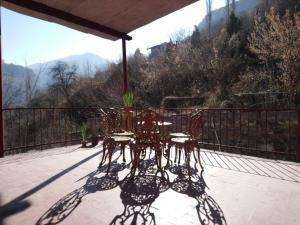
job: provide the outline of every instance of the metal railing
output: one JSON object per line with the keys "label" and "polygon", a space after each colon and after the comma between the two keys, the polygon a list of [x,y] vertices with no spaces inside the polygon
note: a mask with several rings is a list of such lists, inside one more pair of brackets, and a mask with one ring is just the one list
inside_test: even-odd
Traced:
{"label": "metal railing", "polygon": [[[222,151],[244,152],[248,154],[259,155],[266,157],[278,157],[282,159],[300,159],[300,109],[281,110],[241,109],[202,109],[205,123],[202,129],[202,138],[201,143],[206,148]],[[5,153],[8,154],[12,152],[25,151],[29,149],[37,149],[50,148],[57,145],[64,145],[78,143],[81,138],[80,125],[85,121],[88,128],[99,128],[100,125],[98,112],[96,108],[10,108],[3,110],[5,120],[4,131]],[[173,123],[168,129],[171,132],[179,132],[187,129],[189,118],[195,109],[187,108],[161,108],[155,110],[161,115],[161,119]],[[134,109],[132,113],[133,118],[142,109]]]}

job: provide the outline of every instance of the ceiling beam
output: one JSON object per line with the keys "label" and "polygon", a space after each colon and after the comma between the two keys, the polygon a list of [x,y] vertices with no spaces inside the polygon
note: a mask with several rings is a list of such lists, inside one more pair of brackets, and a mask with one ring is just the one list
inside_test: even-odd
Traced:
{"label": "ceiling beam", "polygon": [[61,10],[49,6],[32,0],[2,0],[13,4],[14,4],[21,7],[41,13],[50,16],[78,25],[84,27],[98,31],[115,37],[127,40],[133,40],[131,39],[133,38],[125,33],[115,30],[111,28],[94,22],[77,16]]}

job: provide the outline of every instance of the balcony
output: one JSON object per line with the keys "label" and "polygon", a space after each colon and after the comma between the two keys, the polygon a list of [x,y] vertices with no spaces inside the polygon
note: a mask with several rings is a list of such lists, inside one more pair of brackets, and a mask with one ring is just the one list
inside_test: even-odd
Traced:
{"label": "balcony", "polygon": [[[183,163],[169,167],[164,176],[157,175],[153,161],[153,154],[147,153],[147,157],[142,166],[146,172],[135,177],[133,181],[128,178],[130,163],[129,148],[125,148],[126,164],[123,164],[120,155],[120,147],[116,149],[113,155],[111,172],[106,175],[107,164],[98,170],[103,151],[101,141],[97,146],[82,148],[80,144],[80,123],[85,120],[90,128],[98,123],[97,109],[5,109],[5,149],[6,157],[0,160],[1,215],[4,224],[139,224],[226,224],[232,225],[247,224],[300,224],[300,217],[298,212],[300,199],[300,164],[292,161],[299,161],[299,110],[276,110],[208,109],[204,110],[205,122],[201,144],[201,161],[204,167],[202,173],[193,160],[190,164],[192,168],[192,177],[190,181],[186,176],[187,166]],[[185,130],[188,118],[193,109],[157,109],[164,121],[172,122],[171,131]],[[17,152],[25,152],[22,154],[11,154]],[[162,164],[167,164],[164,157]],[[139,113],[137,108],[133,114]],[[278,159],[290,159],[285,161]]]}

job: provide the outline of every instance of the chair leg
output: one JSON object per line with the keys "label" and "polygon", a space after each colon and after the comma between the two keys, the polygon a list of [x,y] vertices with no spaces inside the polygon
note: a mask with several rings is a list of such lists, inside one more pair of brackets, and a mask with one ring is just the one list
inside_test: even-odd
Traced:
{"label": "chair leg", "polygon": [[125,163],[126,162],[125,155],[125,144],[121,144],[121,152],[123,155],[123,162]]}
{"label": "chair leg", "polygon": [[105,161],[106,157],[106,153],[105,155],[106,151],[106,144],[107,143],[103,142],[103,150],[102,159],[99,165],[99,168],[102,166]]}
{"label": "chair leg", "polygon": [[182,149],[180,147],[179,150],[179,154],[178,165],[180,165],[181,153]]}
{"label": "chair leg", "polygon": [[177,159],[178,149],[177,145],[175,145],[175,158],[174,163],[176,163]]}
{"label": "chair leg", "polygon": [[133,154],[133,150],[130,146],[130,152],[131,162],[133,165],[133,157],[134,159]]}
{"label": "chair leg", "polygon": [[166,167],[169,167],[170,165],[170,155],[171,147],[169,144],[168,147],[166,151],[167,151],[167,162]]}
{"label": "chair leg", "polygon": [[110,151],[110,149],[108,155],[109,153],[109,160],[108,164],[107,173],[108,174],[110,169],[112,156],[113,152],[114,151]]}
{"label": "chair leg", "polygon": [[139,164],[139,159],[141,152],[136,153],[134,154],[134,158],[132,162],[131,177],[133,178],[135,176],[136,170]]}
{"label": "chair leg", "polygon": [[155,149],[155,153],[156,163],[159,171],[160,169],[161,171],[161,163],[162,151],[159,146],[156,146]]}
{"label": "chair leg", "polygon": [[189,180],[191,180],[191,174],[190,159],[190,152],[187,152],[186,156],[187,158],[186,159],[188,168],[188,172]]}

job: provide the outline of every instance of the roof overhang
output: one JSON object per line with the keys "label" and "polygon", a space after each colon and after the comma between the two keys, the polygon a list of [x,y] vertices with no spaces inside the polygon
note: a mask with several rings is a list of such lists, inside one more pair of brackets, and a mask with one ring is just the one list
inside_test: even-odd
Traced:
{"label": "roof overhang", "polygon": [[1,5],[8,9],[30,16],[41,19],[46,21],[53,22],[66,26],[79,31],[92,34],[104,38],[112,40],[124,39],[129,40],[133,39],[128,35],[128,33],[153,21],[188,5],[197,1],[198,0],[1,0]]}

